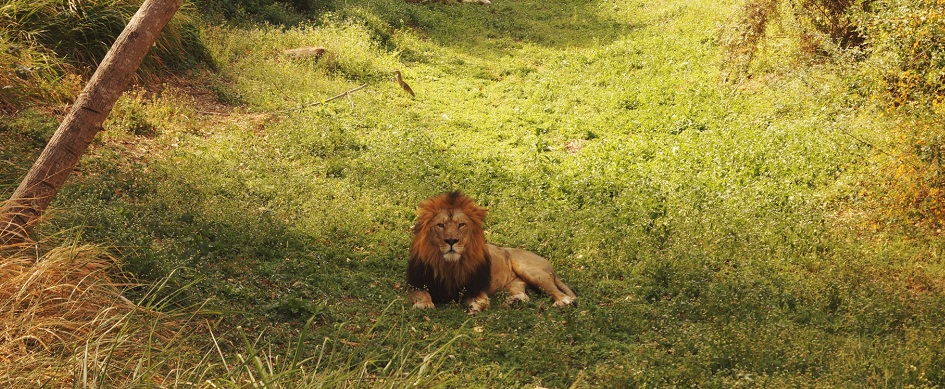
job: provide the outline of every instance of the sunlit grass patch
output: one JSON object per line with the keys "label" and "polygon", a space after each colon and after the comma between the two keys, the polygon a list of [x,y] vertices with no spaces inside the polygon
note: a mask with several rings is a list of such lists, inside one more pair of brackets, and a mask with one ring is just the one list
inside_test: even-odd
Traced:
{"label": "sunlit grass patch", "polygon": [[[228,64],[228,73],[240,83],[237,87],[243,90],[248,102],[262,109],[286,110],[310,105],[354,87],[350,83],[374,83],[393,82],[393,71],[401,68],[395,57],[379,48],[362,25],[334,18],[329,15],[319,25],[304,25],[289,29],[282,29],[266,26],[244,29],[225,27],[211,28],[207,31],[211,44],[220,46],[211,47],[219,62]],[[323,47],[326,51],[319,57],[294,58],[285,54],[285,50],[313,46]]]}

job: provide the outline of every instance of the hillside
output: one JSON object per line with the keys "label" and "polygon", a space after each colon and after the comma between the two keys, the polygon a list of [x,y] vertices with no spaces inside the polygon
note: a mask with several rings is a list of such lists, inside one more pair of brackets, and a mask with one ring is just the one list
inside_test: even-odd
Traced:
{"label": "hillside", "polygon": [[[360,2],[335,1],[298,24],[196,21],[212,66],[198,65],[143,81],[121,99],[101,134],[39,228],[45,246],[91,243],[116,257],[122,274],[141,283],[122,292],[130,299],[186,318],[186,348],[157,347],[145,359],[149,374],[103,374],[97,384],[131,386],[146,382],[162,386],[248,387],[263,382],[290,387],[420,387],[849,386],[945,386],[945,272],[942,240],[934,224],[883,213],[891,160],[899,159],[901,118],[877,101],[855,55],[810,58],[797,54],[790,40],[769,35],[757,59],[739,69],[726,45],[744,8],[736,1],[495,0],[488,6],[372,0]],[[485,225],[490,242],[527,249],[547,257],[579,297],[577,307],[553,308],[551,298],[533,293],[530,302],[469,317],[458,303],[423,312],[409,309],[404,288],[407,251],[417,203],[431,195],[460,189],[490,210]],[[55,127],[63,108],[38,104],[3,115],[0,172],[0,193],[8,196]],[[325,47],[321,57],[294,58],[284,51],[305,46]],[[393,79],[399,69],[416,96],[406,94]],[[104,361],[102,372],[135,365]],[[324,100],[367,83],[340,100]]]}

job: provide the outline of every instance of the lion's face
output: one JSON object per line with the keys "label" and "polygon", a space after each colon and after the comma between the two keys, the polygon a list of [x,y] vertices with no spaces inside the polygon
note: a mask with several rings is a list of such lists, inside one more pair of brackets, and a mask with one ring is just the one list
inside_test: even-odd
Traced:
{"label": "lion's face", "polygon": [[446,194],[435,196],[421,203],[418,209],[418,220],[414,227],[414,241],[411,248],[412,256],[423,259],[429,263],[440,261],[450,264],[472,262],[470,263],[482,262],[485,254],[486,246],[482,227],[487,211],[474,203],[472,199],[456,191]]}
{"label": "lion's face", "polygon": [[431,221],[428,237],[439,249],[443,256],[443,259],[448,262],[458,262],[462,256],[463,251],[468,241],[468,234],[472,220],[461,211],[454,211],[452,212],[439,212]]}

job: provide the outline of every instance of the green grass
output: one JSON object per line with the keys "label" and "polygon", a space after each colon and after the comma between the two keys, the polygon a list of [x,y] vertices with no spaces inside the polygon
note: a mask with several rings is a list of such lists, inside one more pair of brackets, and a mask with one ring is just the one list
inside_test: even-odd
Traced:
{"label": "green grass", "polygon": [[[867,201],[859,191],[881,153],[863,142],[888,147],[882,130],[888,125],[856,89],[856,74],[841,62],[802,67],[785,60],[760,77],[727,83],[720,35],[737,10],[737,2],[573,0],[569,1],[497,0],[490,7],[372,1],[332,3],[333,12],[294,28],[207,26],[202,33],[220,73],[196,72],[191,79],[201,90],[193,95],[171,85],[158,95],[134,93],[122,97],[96,146],[57,200],[54,216],[41,228],[48,233],[72,228],[81,240],[116,248],[125,271],[147,281],[173,274],[171,285],[195,285],[173,299],[183,305],[210,300],[218,343],[228,368],[219,359],[205,375],[222,385],[246,386],[265,375],[288,386],[399,386],[404,376],[421,380],[421,386],[517,387],[738,386],[945,386],[943,244],[939,237],[877,232],[856,212]],[[415,206],[429,195],[460,188],[489,209],[486,238],[500,244],[526,248],[549,258],[580,298],[577,307],[557,310],[544,295],[512,308],[495,307],[470,319],[457,304],[422,312],[409,310],[402,285]],[[291,60],[281,50],[308,45],[326,46],[328,53],[319,60]],[[3,128],[28,141],[44,133],[12,122]],[[345,99],[294,110],[363,84],[369,86]],[[412,100],[392,81],[399,68],[418,96]],[[23,157],[4,170],[5,177],[22,171],[29,158]],[[207,99],[228,103],[229,115],[208,115],[219,108]],[[329,361],[339,369],[319,375],[315,368]]]}
{"label": "green grass", "polygon": [[[33,103],[55,104],[75,99],[61,89],[76,89],[75,72],[89,77],[141,4],[141,1],[108,0],[91,0],[79,4],[62,0],[9,0],[0,5],[0,23],[3,33],[0,37],[0,65],[16,69],[16,77],[6,69],[0,77],[0,108],[6,111],[13,107],[21,107]],[[209,54],[202,45],[194,9],[188,1],[166,26],[139,70],[138,76],[142,78],[157,78],[171,71],[182,72],[210,62]]]}

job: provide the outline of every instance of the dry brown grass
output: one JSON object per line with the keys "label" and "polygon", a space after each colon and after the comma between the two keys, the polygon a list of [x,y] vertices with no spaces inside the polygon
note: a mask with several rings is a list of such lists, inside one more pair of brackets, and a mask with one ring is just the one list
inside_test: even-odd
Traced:
{"label": "dry brown grass", "polygon": [[165,386],[175,371],[167,357],[151,358],[152,354],[166,354],[179,343],[181,333],[170,317],[141,307],[122,297],[120,290],[128,284],[116,280],[108,271],[115,268],[115,259],[96,247],[85,245],[66,245],[39,255],[36,248],[0,248],[0,387],[108,387],[150,385]]}

